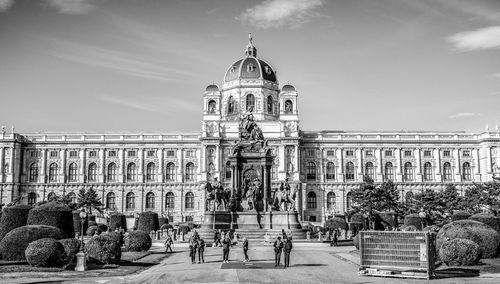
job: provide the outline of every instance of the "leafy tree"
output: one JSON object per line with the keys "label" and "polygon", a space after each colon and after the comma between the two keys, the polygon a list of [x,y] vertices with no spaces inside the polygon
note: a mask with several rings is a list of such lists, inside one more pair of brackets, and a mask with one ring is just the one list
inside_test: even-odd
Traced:
{"label": "leafy tree", "polygon": [[443,221],[445,219],[446,213],[450,213],[454,210],[459,210],[463,208],[462,198],[459,195],[455,186],[450,184],[442,191],[436,191],[432,189],[425,189],[421,192],[415,194],[413,197],[406,201],[406,214],[413,213],[417,213],[423,210],[426,214],[427,223],[435,223]]}
{"label": "leafy tree", "polygon": [[383,182],[382,184],[376,185],[371,177],[365,177],[363,183],[357,188],[352,191],[352,195],[353,211],[360,212],[373,216],[376,211],[398,211],[400,207],[399,198],[399,194],[395,185],[391,181]]}
{"label": "leafy tree", "polygon": [[94,209],[101,213],[102,213],[102,209],[103,204],[98,196],[97,192],[91,187],[86,191],[84,188],[80,189],[77,198],[77,206],[80,208],[85,208],[88,213],[92,215],[92,209]]}
{"label": "leafy tree", "polygon": [[76,209],[77,205],[76,203],[73,203],[69,194],[61,195],[54,194],[49,197],[47,201],[42,201],[37,203],[37,206],[40,205],[44,204],[48,202],[55,202],[64,205],[68,206],[69,208],[73,210]]}
{"label": "leafy tree", "polygon": [[475,183],[466,190],[463,198],[461,201],[461,206],[468,211],[473,214],[482,212],[486,211],[498,215],[500,212],[500,181],[497,179],[492,180],[494,181],[483,183]]}

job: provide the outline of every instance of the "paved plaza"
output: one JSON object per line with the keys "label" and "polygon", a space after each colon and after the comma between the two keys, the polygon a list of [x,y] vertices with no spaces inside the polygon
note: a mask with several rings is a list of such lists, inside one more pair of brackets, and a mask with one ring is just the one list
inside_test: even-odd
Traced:
{"label": "paved plaza", "polygon": [[[243,261],[243,254],[241,246],[235,246],[230,253],[230,263],[222,264],[222,248],[207,248],[205,254],[205,264],[191,264],[186,247],[177,247],[172,255],[164,260],[160,264],[134,275],[104,278],[70,279],[51,278],[47,279],[35,279],[21,278],[4,283],[98,283],[102,284],[125,283],[386,283],[425,283],[429,281],[423,280],[368,277],[361,277],[357,275],[358,269],[355,258],[348,252],[353,250],[353,246],[343,247],[330,247],[324,244],[297,244],[291,254],[291,266],[285,269],[282,265],[278,267],[274,267],[274,255],[272,246],[259,242],[250,244],[249,256],[251,260],[248,264]],[[492,274],[484,274],[479,277],[471,278],[455,278],[431,280],[432,283],[499,283],[500,275]],[[159,251],[161,247],[155,247],[154,251]]]}

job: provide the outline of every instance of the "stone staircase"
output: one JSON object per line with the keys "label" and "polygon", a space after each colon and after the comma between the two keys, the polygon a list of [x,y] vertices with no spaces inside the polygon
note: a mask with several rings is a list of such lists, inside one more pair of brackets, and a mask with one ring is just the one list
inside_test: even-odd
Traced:
{"label": "stone staircase", "polygon": [[[265,240],[266,232],[271,240],[276,238],[282,235],[282,229],[237,229],[235,230],[230,230],[232,235],[236,234],[240,240],[244,237],[250,240]],[[285,233],[289,236],[291,235],[294,240],[302,240],[306,239],[306,231],[299,229],[285,230]],[[213,230],[201,229],[197,229],[198,235],[206,241],[204,242],[211,243],[214,241],[214,234]]]}

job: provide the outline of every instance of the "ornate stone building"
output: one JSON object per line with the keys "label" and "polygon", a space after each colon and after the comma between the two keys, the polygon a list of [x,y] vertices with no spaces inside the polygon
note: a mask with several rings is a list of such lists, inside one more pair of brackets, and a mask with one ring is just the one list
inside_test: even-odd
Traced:
{"label": "ornate stone building", "polygon": [[299,130],[298,93],[293,85],[279,86],[275,71],[269,64],[257,57],[257,50],[250,39],[243,58],[230,65],[225,74],[221,86],[209,85],[202,94],[203,110],[202,131],[195,133],[141,133],[135,134],[113,133],[93,134],[57,133],[29,134],[7,133],[4,129],[0,134],[0,200],[4,205],[20,195],[23,203],[31,204],[46,199],[52,194],[68,194],[75,199],[79,189],[92,187],[99,193],[107,209],[121,211],[131,215],[147,210],[154,210],[176,222],[189,221],[201,222],[206,207],[202,183],[216,177],[227,186],[231,184],[231,166],[229,157],[232,146],[238,138],[240,118],[246,112],[251,111],[276,157],[272,169],[272,187],[276,189],[286,176],[298,191],[298,210],[302,220],[322,222],[335,213],[345,212],[349,207],[349,192],[361,182],[366,174],[378,182],[391,179],[397,184],[402,197],[425,188],[441,189],[447,184],[455,184],[461,191],[472,183],[490,181],[500,165],[500,134],[498,130],[479,133],[451,132],[361,132],[328,131],[314,132]]}

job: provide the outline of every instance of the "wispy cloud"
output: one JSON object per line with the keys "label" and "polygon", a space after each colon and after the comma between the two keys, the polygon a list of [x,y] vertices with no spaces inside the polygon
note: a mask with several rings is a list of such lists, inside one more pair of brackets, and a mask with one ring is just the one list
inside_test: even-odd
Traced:
{"label": "wispy cloud", "polygon": [[461,118],[466,117],[481,116],[481,114],[479,113],[464,112],[460,112],[460,113],[453,114],[448,117],[451,118]]}
{"label": "wispy cloud", "polygon": [[55,57],[82,64],[104,68],[132,76],[156,80],[173,81],[183,80],[187,77],[191,77],[192,73],[163,65],[157,62],[151,62],[124,52],[98,47],[80,44],[56,39],[50,40],[57,45],[60,50],[49,54]]}
{"label": "wispy cloud", "polygon": [[265,1],[253,7],[248,9],[237,17],[240,21],[249,23],[258,28],[267,29],[272,27],[277,28],[286,27],[297,28],[310,21],[311,19],[320,15],[317,9],[325,4],[323,0],[265,0]]}
{"label": "wispy cloud", "polygon": [[10,9],[10,7],[14,4],[14,0],[0,0],[0,12],[6,11],[6,10]]}
{"label": "wispy cloud", "polygon": [[470,31],[462,32],[456,34],[448,38],[448,41],[452,43],[457,51],[470,51],[491,49],[500,47],[500,26],[492,26],[490,27],[482,28],[474,31]]}
{"label": "wispy cloud", "polygon": [[199,111],[199,105],[187,100],[180,98],[160,96],[150,96],[145,99],[145,96],[137,97],[133,97],[117,96],[106,94],[100,94],[96,97],[102,101],[123,106],[130,108],[139,110],[147,112],[162,112],[170,106],[175,105],[176,108],[191,112],[195,112]]}
{"label": "wispy cloud", "polygon": [[46,0],[44,1],[59,12],[64,14],[68,14],[77,15],[86,14],[94,10],[96,7],[93,0]]}

